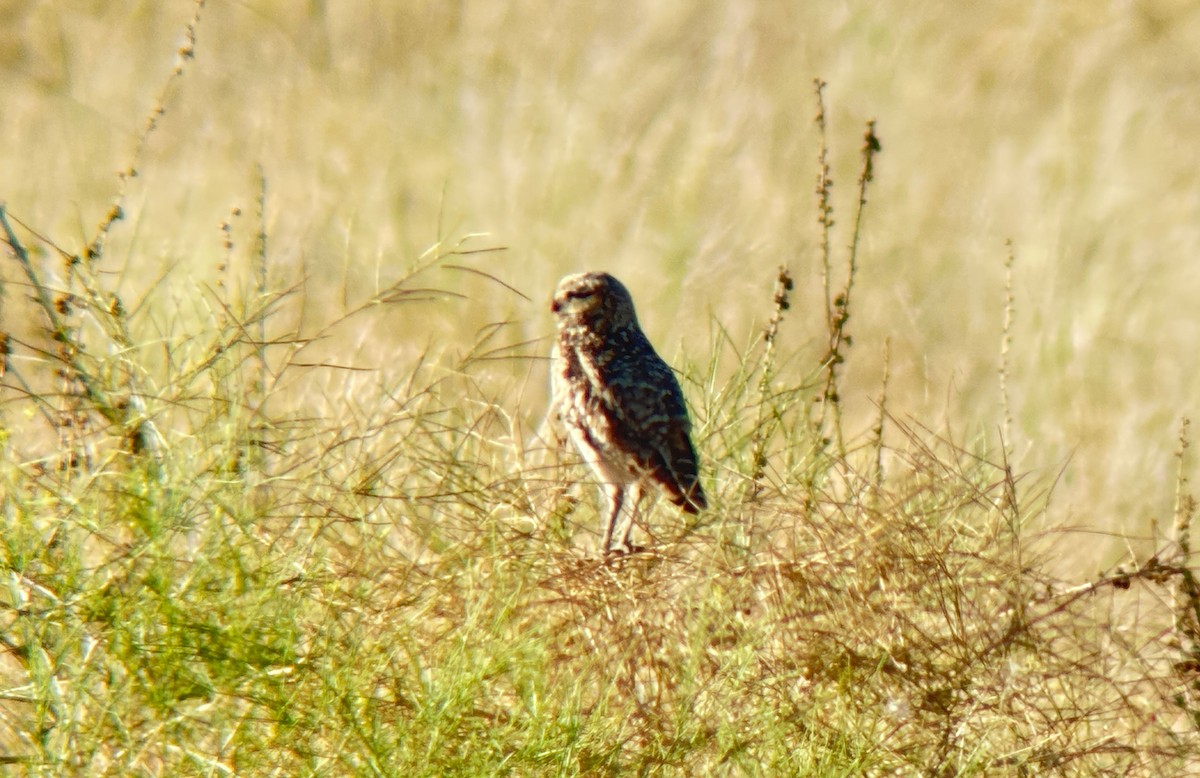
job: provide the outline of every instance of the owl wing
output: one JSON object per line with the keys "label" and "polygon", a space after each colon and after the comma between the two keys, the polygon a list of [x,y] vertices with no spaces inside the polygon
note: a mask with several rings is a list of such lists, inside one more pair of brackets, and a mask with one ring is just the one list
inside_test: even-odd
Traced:
{"label": "owl wing", "polygon": [[687,419],[674,419],[668,424],[660,445],[654,448],[646,462],[651,478],[663,488],[669,499],[689,513],[695,513],[707,507],[706,498],[698,479],[698,468],[697,455],[690,439]]}
{"label": "owl wing", "polygon": [[645,356],[634,364],[627,363],[610,382],[610,394],[613,404],[613,429],[624,452],[632,458],[636,468],[660,486],[672,502],[692,514],[706,507],[706,499],[698,479],[698,462],[696,452],[690,438],[690,422],[681,389],[671,369],[651,351],[652,358]]}

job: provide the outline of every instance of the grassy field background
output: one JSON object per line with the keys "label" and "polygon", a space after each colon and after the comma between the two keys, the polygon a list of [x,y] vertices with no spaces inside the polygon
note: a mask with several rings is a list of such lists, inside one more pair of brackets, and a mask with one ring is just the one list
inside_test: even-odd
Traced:
{"label": "grassy field background", "polygon": [[[1179,429],[1200,398],[1200,264],[1200,10],[1189,2],[840,5],[671,1],[636,10],[581,3],[207,2],[189,39],[194,2],[114,2],[0,2],[0,197],[45,290],[76,294],[64,314],[90,362],[62,356],[20,263],[4,258],[0,320],[12,349],[3,394],[8,595],[2,756],[27,773],[332,774],[587,772],[862,774],[893,768],[927,774],[1128,774],[1193,765],[1194,707],[1169,691],[1181,627],[1162,592],[1119,589],[1096,613],[1041,600],[1047,616],[1024,617],[1029,594],[1083,583],[1165,547],[1180,508]],[[545,413],[550,291],[564,272],[606,268],[629,285],[650,338],[683,373],[719,511],[699,528],[656,510],[670,552],[616,571],[588,560],[596,522],[588,483],[546,506],[526,456]],[[864,216],[839,397],[854,458],[833,458],[812,423],[827,338],[816,189],[816,78],[824,79],[832,195],[835,286],[845,274],[866,121],[882,142]],[[781,263],[796,282],[770,357],[760,347]],[[1010,239],[1014,256],[1007,370],[1009,440],[999,381]],[[887,367],[882,487],[865,471]],[[758,439],[770,450],[766,500],[747,478]],[[152,435],[133,421],[117,390],[145,394]],[[54,248],[79,256],[100,235],[103,250],[77,274]],[[79,399],[87,370],[113,393]],[[1188,581],[1185,565],[1155,574],[1150,582]],[[118,198],[124,218],[100,228]],[[1062,648],[1077,628],[1085,651]],[[930,568],[960,588],[921,577]]]}
{"label": "grassy field background", "polygon": [[[785,4],[670,3],[642,12],[541,5],[217,3],[207,8],[193,68],[168,94],[168,114],[149,141],[129,194],[129,222],[112,235],[112,271],[133,300],[170,266],[196,279],[211,277],[223,254],[218,226],[235,206],[252,212],[260,166],[270,185],[267,212],[273,273],[362,299],[395,279],[438,239],[483,231],[509,250],[479,263],[530,299],[454,279],[473,299],[433,311],[452,344],[489,322],[510,318],[525,337],[545,337],[552,329],[544,301],[561,273],[603,267],[628,280],[653,338],[669,354],[709,351],[709,317],[740,336],[765,321],[775,267],[788,262],[800,288],[781,337],[796,350],[812,346],[821,323],[814,202],[815,148],[813,77],[827,80],[838,227],[847,227],[862,124],[874,117],[884,149],[864,231],[861,286],[845,402],[865,413],[880,381],[882,340],[891,337],[892,409],[969,437],[995,434],[999,417],[996,375],[1003,305],[1004,241],[1012,238],[1017,253],[1012,363],[1017,469],[1054,469],[1069,460],[1056,505],[1067,522],[1140,534],[1170,507],[1173,443],[1180,417],[1193,413],[1200,390],[1193,364],[1200,324],[1190,313],[1200,293],[1200,184],[1194,175],[1200,104],[1189,98],[1199,65],[1200,16],[1187,3],[913,6],[887,14],[865,7],[793,8]],[[102,3],[72,7],[10,3],[1,51],[8,121],[2,159],[8,208],[59,241],[80,241],[106,213],[145,117],[173,63],[190,4]],[[359,365],[391,364],[414,340],[376,324],[356,340]],[[241,245],[255,230],[245,217],[233,225]]]}

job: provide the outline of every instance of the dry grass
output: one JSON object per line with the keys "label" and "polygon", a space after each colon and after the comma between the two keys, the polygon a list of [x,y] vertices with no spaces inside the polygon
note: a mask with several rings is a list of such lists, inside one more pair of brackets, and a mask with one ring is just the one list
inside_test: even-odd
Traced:
{"label": "dry grass", "polygon": [[[621,13],[587,5],[210,4],[0,7],[0,95],[10,122],[0,156],[5,243],[0,306],[7,369],[0,387],[3,610],[0,614],[0,758],[19,774],[164,775],[543,773],[1157,775],[1195,770],[1200,593],[1189,567],[1193,461],[1179,428],[1200,388],[1186,368],[1200,338],[1192,321],[1200,194],[1186,158],[1200,118],[1181,95],[1195,79],[1198,14],[1163,3],[1102,10],[1068,2],[1034,16],[1020,2],[899,15],[712,2]],[[583,472],[541,450],[547,291],[563,271],[607,267],[630,284],[652,339],[681,367],[715,508],[691,523],[659,505],[648,527],[653,551],[606,566],[593,557],[595,509]],[[812,122],[814,75],[828,81],[820,123]]]}

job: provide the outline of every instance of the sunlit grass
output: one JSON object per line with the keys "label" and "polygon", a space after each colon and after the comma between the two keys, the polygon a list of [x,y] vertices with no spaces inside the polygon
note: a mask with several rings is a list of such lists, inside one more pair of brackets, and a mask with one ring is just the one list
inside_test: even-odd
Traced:
{"label": "sunlit grass", "polygon": [[[1194,399],[1197,191],[1186,156],[1199,121],[1190,90],[1198,17],[1162,4],[1126,9],[1067,3],[1033,14],[1021,3],[907,13],[708,2],[619,12],[602,6],[207,3],[190,44],[191,5],[98,3],[64,12],[53,3],[0,7],[0,92],[8,121],[0,151],[0,199],[9,228],[0,305],[8,368],[0,387],[3,614],[0,618],[0,760],[25,774],[882,774],[1177,774],[1195,768],[1197,588],[1188,571],[1191,457],[1178,430]],[[629,284],[650,337],[681,371],[714,509],[693,520],[657,504],[644,531],[651,552],[606,565],[596,556],[596,496],[583,468],[544,447],[546,295],[564,271],[608,268]],[[881,145],[860,238],[853,237],[864,125],[873,118]],[[817,149],[828,142],[834,225],[818,225]],[[849,319],[840,318],[848,245],[858,252]],[[828,80],[825,136],[814,126],[813,76]]]}

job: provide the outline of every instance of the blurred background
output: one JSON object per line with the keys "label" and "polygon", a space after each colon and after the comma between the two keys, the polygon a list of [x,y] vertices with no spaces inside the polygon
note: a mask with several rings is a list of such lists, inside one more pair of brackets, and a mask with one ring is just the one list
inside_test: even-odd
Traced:
{"label": "blurred background", "polygon": [[[399,371],[432,340],[465,351],[486,324],[506,320],[504,343],[546,338],[553,329],[546,303],[559,275],[584,268],[609,269],[629,285],[650,338],[673,364],[737,358],[715,335],[716,325],[748,344],[768,319],[777,266],[787,263],[798,285],[778,339],[793,377],[809,376],[825,349],[815,185],[814,77],[824,79],[834,198],[836,278],[843,277],[865,123],[874,118],[882,145],[863,225],[843,394],[851,430],[868,430],[890,338],[890,412],[957,441],[998,443],[1003,417],[998,376],[1009,238],[1016,253],[1010,379],[1013,468],[1055,488],[1047,521],[1095,530],[1094,542],[1072,541],[1064,566],[1089,575],[1127,549],[1106,533],[1127,532],[1148,552],[1153,520],[1168,526],[1174,500],[1179,423],[1200,403],[1200,4],[1178,0],[956,3],[833,3],[674,1],[650,3],[208,0],[184,78],[168,82],[196,4],[189,0],[0,0],[0,198],[12,214],[71,252],[82,251],[117,193],[117,172],[131,165],[147,116],[166,84],[165,113],[143,149],[101,266],[148,332],[189,327],[181,300],[216,277],[227,254],[219,224],[230,221],[235,258],[253,254],[261,176],[266,182],[267,253],[273,286],[303,283],[305,306],[292,316],[325,321],[406,275],[437,242],[507,249],[459,259],[519,290],[528,300],[479,275],[433,269],[425,283],[464,295],[348,322],[326,346],[341,362]],[[498,382],[495,395],[535,428],[544,409],[544,364],[518,359]],[[3,326],[23,329],[9,291]],[[245,285],[253,272],[249,261],[226,272]],[[521,353],[547,352],[543,339]]]}

